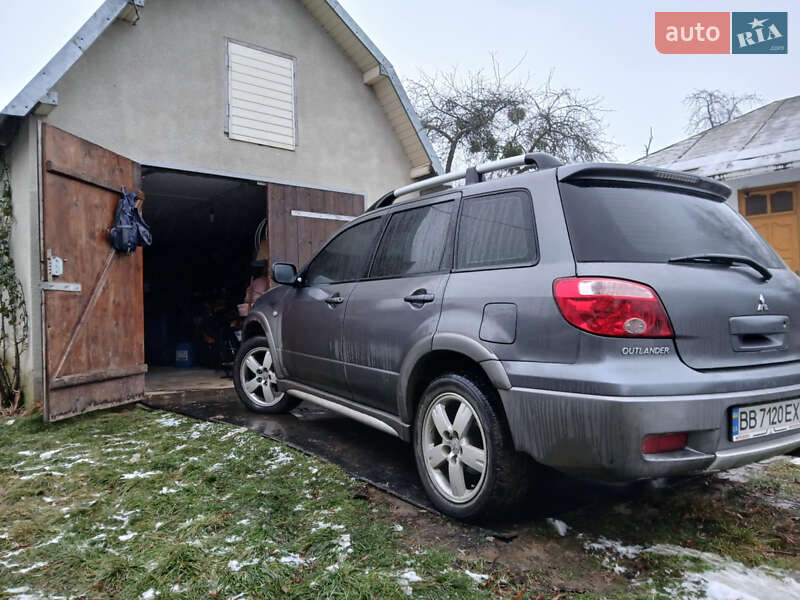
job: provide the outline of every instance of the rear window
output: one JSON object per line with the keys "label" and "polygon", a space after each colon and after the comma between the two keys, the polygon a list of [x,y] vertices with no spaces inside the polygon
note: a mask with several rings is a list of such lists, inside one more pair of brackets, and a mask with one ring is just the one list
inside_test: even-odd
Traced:
{"label": "rear window", "polygon": [[520,191],[511,191],[484,196],[472,197],[463,199],[458,233],[456,269],[479,269],[527,264],[535,261],[537,252],[534,228],[531,198],[527,193]]}
{"label": "rear window", "polygon": [[665,262],[672,258],[691,255],[715,253],[746,256],[774,269],[782,265],[774,252],[740,215],[727,204],[685,194],[649,188],[636,188],[581,186],[562,183],[560,187],[567,224],[575,258],[578,262]]}

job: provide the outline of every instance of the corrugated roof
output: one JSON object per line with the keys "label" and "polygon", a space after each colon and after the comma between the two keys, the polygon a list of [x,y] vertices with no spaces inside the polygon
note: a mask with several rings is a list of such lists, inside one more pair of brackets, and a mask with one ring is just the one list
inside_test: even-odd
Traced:
{"label": "corrugated roof", "polygon": [[[300,0],[309,11],[342,48],[362,73],[366,84],[372,85],[417,176],[442,173],[442,166],[400,81],[391,64],[336,0]],[[26,116],[115,19],[125,17],[125,11],[129,6],[130,0],[106,0],[78,32],[47,64],[0,113],[0,118],[4,115],[20,117]],[[144,4],[143,0],[134,0],[137,6]]]}
{"label": "corrugated roof", "polygon": [[800,95],[770,103],[726,123],[699,133],[635,161],[639,165],[658,166],[723,179],[732,179],[787,168],[800,167]]}

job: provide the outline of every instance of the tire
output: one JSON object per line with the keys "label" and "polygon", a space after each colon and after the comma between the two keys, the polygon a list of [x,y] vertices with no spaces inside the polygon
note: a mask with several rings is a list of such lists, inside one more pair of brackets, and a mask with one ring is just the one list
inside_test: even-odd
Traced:
{"label": "tire", "polygon": [[299,404],[300,400],[278,391],[273,359],[267,337],[258,336],[249,339],[242,343],[236,355],[233,372],[234,387],[242,403],[253,412],[264,414],[276,414],[288,412]]}
{"label": "tire", "polygon": [[[506,510],[516,507],[527,494],[531,471],[531,461],[514,450],[510,434],[495,391],[489,384],[470,374],[448,373],[437,378],[429,384],[420,401],[414,421],[414,454],[420,479],[434,505],[444,514],[462,520],[475,521],[502,514]],[[483,458],[483,472],[479,470]]]}

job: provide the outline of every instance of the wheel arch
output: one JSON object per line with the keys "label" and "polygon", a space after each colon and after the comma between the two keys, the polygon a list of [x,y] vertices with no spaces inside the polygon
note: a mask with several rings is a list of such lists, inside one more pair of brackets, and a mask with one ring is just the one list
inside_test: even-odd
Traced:
{"label": "wheel arch", "polygon": [[276,344],[269,322],[263,314],[257,311],[251,311],[244,321],[242,328],[242,342],[256,336],[263,336],[267,337],[269,345],[273,352],[272,352],[276,367],[276,375],[280,378],[286,377],[282,362],[280,352]]}
{"label": "wheel arch", "polygon": [[397,393],[398,409],[402,422],[412,423],[420,397],[425,388],[435,377],[447,372],[468,372],[482,379],[496,389],[510,389],[511,385],[505,370],[495,355],[478,342],[465,336],[449,334],[439,334],[427,340],[425,344],[419,343],[410,351],[401,369]]}

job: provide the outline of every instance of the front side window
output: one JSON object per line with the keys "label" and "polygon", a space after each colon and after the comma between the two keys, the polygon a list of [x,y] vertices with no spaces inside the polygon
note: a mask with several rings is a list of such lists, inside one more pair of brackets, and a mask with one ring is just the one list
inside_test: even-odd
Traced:
{"label": "front side window", "polygon": [[339,233],[312,261],[306,271],[306,282],[310,285],[320,285],[345,281],[351,281],[363,277],[372,248],[380,227],[381,219],[376,218],[353,226]]}
{"label": "front side window", "polygon": [[446,252],[451,219],[455,205],[454,200],[395,213],[392,216],[379,246],[370,276],[376,278],[397,277],[438,271],[449,267],[449,261]]}
{"label": "front side window", "polygon": [[472,269],[529,264],[536,260],[537,255],[531,198],[527,193],[520,191],[511,191],[501,193],[463,199],[460,219],[457,248],[457,269]]}

